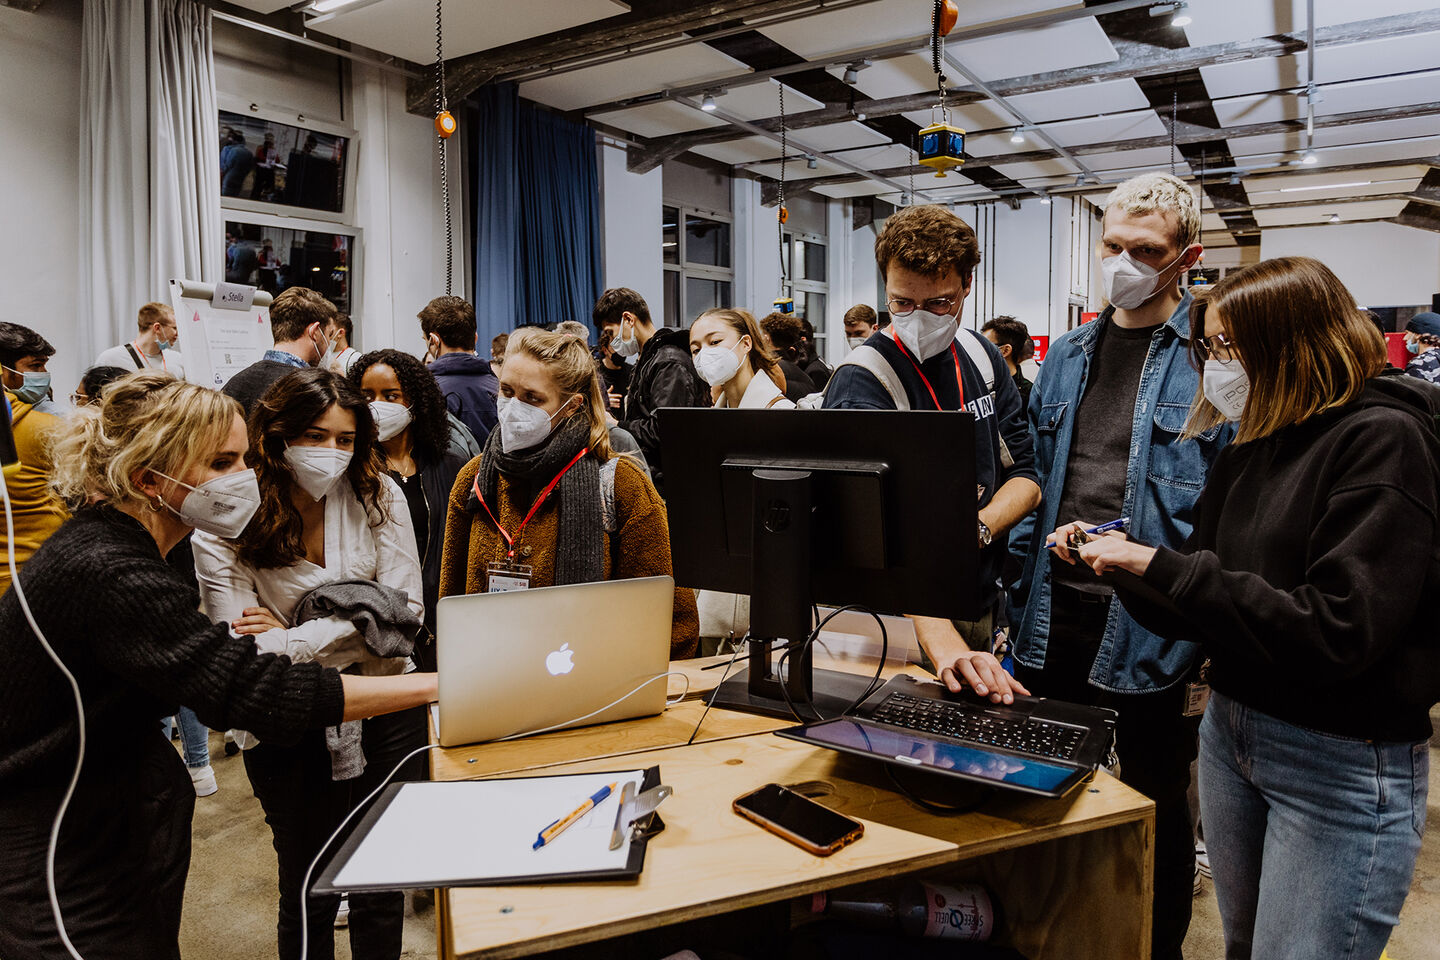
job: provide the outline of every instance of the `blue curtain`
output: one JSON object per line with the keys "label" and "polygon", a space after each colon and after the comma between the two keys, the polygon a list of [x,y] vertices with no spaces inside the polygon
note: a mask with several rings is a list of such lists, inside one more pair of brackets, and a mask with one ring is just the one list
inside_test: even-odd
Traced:
{"label": "blue curtain", "polygon": [[469,111],[475,132],[471,157],[477,322],[482,349],[494,335],[522,325],[577,320],[589,326],[592,306],[601,292],[602,276],[598,170],[593,130],[521,102],[513,83],[484,87],[475,96],[476,105]]}

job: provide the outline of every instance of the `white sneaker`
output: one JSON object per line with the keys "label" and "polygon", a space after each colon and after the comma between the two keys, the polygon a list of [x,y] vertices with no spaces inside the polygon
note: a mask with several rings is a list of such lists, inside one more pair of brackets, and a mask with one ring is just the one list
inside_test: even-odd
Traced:
{"label": "white sneaker", "polygon": [[188,768],[191,780],[197,797],[206,797],[214,794],[219,790],[215,774],[211,765],[207,764],[198,768]]}
{"label": "white sneaker", "polygon": [[345,929],[348,925],[349,906],[348,895],[342,895],[338,909],[335,917],[334,924],[334,929]]}
{"label": "white sneaker", "polygon": [[1204,840],[1196,840],[1196,863],[1199,874],[1207,879],[1212,879],[1210,863],[1207,848]]}

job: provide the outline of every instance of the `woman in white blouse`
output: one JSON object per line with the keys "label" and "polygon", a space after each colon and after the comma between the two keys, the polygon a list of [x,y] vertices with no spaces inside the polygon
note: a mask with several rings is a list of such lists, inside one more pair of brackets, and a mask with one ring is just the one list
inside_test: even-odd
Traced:
{"label": "woman in white blouse", "polygon": [[[411,613],[423,618],[421,567],[409,510],[398,486],[384,474],[370,410],[362,395],[348,381],[320,368],[290,373],[273,384],[249,417],[250,450],[246,459],[256,472],[262,499],[256,515],[238,540],[225,540],[197,531],[192,540],[204,611],[214,620],[228,622],[236,633],[253,635],[259,651],[284,653],[297,662],[311,660],[351,673],[374,675],[399,674],[413,668],[407,658],[372,655],[350,621],[332,616],[294,623],[297,604],[315,588],[342,580],[371,581],[406,592]],[[257,743],[247,735],[240,735],[247,773],[271,827],[279,865],[278,955],[284,960],[300,956],[300,888],[307,866],[343,818],[407,753],[426,743],[423,707],[363,721],[364,772],[349,779],[334,780],[331,751],[337,735],[313,731],[294,744]],[[352,895],[349,922],[352,957],[392,960],[400,956],[403,919],[403,893]],[[334,923],[339,897],[312,897],[308,908],[309,957],[330,960],[334,953]],[[398,779],[424,779],[423,755],[411,759]]]}
{"label": "woman in white blouse", "polygon": [[[785,378],[757,322],[748,311],[720,307],[701,314],[690,329],[690,347],[697,372],[711,386],[716,408],[763,409],[794,409],[796,405],[784,396]],[[749,596],[702,590],[695,593],[700,622],[700,656],[713,655],[727,642],[736,643],[748,633],[750,616]]]}

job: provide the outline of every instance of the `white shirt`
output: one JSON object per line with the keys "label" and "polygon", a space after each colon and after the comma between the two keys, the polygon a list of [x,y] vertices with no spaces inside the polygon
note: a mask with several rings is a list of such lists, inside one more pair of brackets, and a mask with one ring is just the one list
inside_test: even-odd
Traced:
{"label": "white shirt", "polygon": [[[391,675],[405,672],[408,658],[381,658],[371,654],[350,621],[331,616],[295,625],[292,617],[301,599],[315,588],[343,579],[371,580],[404,591],[417,618],[424,615],[421,567],[408,505],[398,485],[389,476],[381,476],[382,496],[390,521],[372,528],[364,509],[344,478],[324,502],[324,567],[303,558],[288,567],[257,569],[241,559],[232,543],[197,530],[191,538],[203,610],[213,621],[228,623],[239,618],[247,607],[265,607],[287,625],[287,629],[272,629],[253,637],[258,652],[285,654],[294,662],[312,661],[341,670],[354,665],[362,675]],[[254,738],[236,734],[242,749],[253,745]]]}
{"label": "white shirt", "polygon": [[[783,392],[764,371],[758,371],[754,375],[742,396],[739,409],[795,409],[795,404],[783,396]],[[727,397],[722,393],[714,404],[718,409],[727,407]]]}
{"label": "white shirt", "polygon": [[122,344],[105,350],[97,357],[94,366],[113,366],[131,370],[144,370],[149,369],[167,372],[179,379],[184,379],[183,359],[180,352],[171,348],[149,356],[136,348],[142,360],[141,364],[136,363],[126,345]]}
{"label": "white shirt", "polygon": [[335,356],[334,361],[335,371],[343,375],[348,375],[355,362],[362,355],[359,351],[352,347],[348,347]]}

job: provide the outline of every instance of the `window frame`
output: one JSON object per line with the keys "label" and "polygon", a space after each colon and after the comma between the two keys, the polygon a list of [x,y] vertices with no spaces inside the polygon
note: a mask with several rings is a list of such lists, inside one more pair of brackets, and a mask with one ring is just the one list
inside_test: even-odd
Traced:
{"label": "window frame", "polygon": [[[728,283],[730,307],[735,303],[735,269],[736,255],[735,218],[731,213],[713,210],[672,200],[662,199],[661,235],[663,244],[666,210],[674,210],[676,217],[677,254],[675,263],[665,261],[665,248],[661,249],[662,274],[675,274],[677,317],[663,316],[664,325],[685,328],[695,319],[687,302],[686,287],[689,278]],[[688,262],[686,220],[691,216],[724,223],[729,227],[729,267]],[[668,300],[662,304],[662,310],[668,310]]]}
{"label": "window frame", "polygon": [[[804,302],[803,293],[823,294],[828,312],[830,296],[829,237],[801,231],[787,229],[783,233],[786,254],[788,258],[790,279],[782,279],[783,295],[797,301],[797,308],[803,307]],[[821,247],[825,252],[822,260],[826,265],[826,281],[792,279],[796,265],[799,261],[799,243],[811,244]],[[825,317],[806,317],[798,308],[795,314],[809,320],[815,332],[814,352],[816,356],[822,358],[826,355],[825,348],[829,341]]]}

